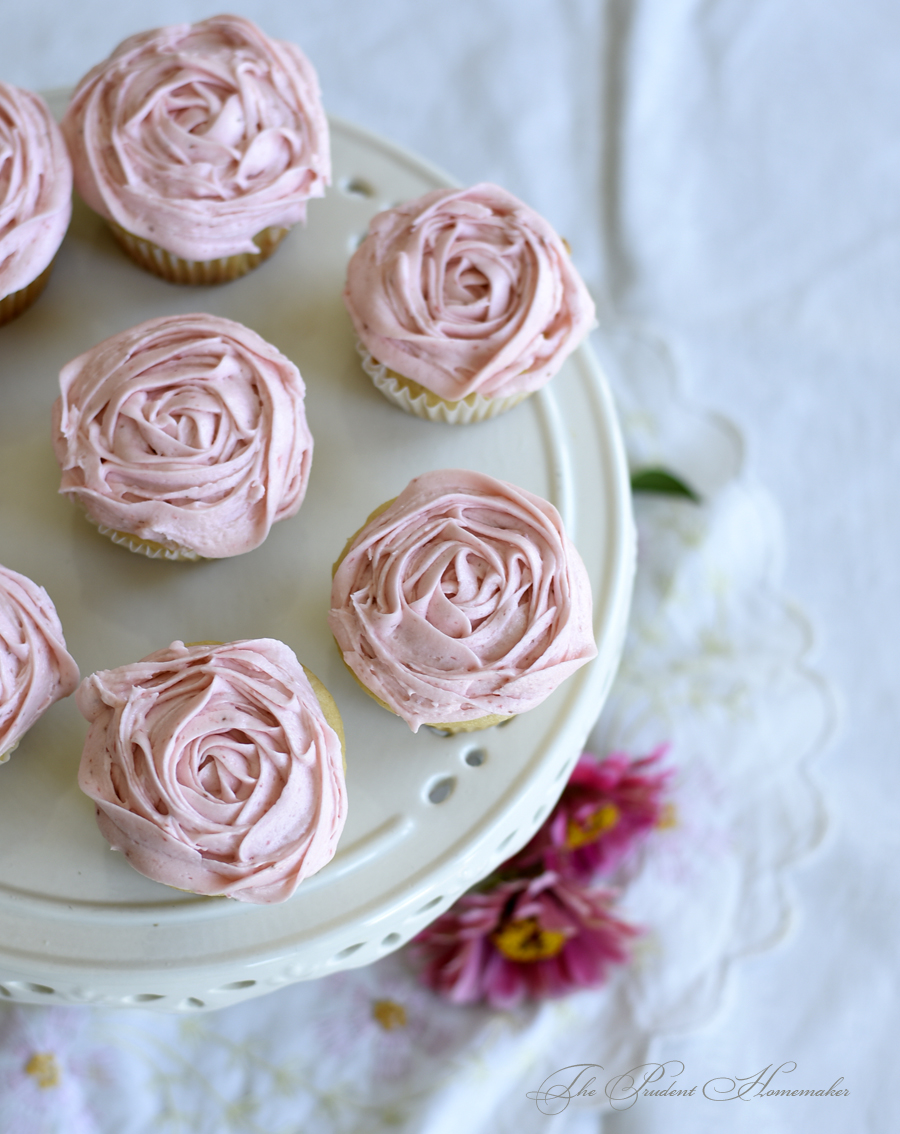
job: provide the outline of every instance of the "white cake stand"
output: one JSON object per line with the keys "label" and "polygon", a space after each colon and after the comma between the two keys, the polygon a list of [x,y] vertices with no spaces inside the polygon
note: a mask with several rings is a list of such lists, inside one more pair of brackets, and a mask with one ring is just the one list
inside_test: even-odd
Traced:
{"label": "white cake stand", "polygon": [[[311,206],[306,230],[292,232],[273,259],[243,279],[220,289],[183,289],[148,276],[122,255],[99,219],[79,205],[47,291],[29,312],[0,331],[0,562],[35,579],[50,591],[82,674],[135,660],[170,642],[273,636],[286,641],[335,695],[346,725],[350,812],[335,859],[285,903],[267,908],[185,894],[143,878],[106,844],[75,781],[85,727],[71,698],[52,707],[0,771],[0,995],[25,1002],[141,1006],[171,1011],[221,1007],[289,983],[372,962],[404,943],[532,835],[557,797],[609,690],[622,645],[632,584],[634,541],[626,463],[611,398],[592,353],[582,346],[547,389],[494,421],[464,428],[415,420],[387,403],[361,371],[341,297],[346,261],[374,212],[451,181],[429,165],[348,123],[333,121],[334,188]],[[361,692],[346,672],[326,627],[331,563],[363,518],[420,472],[441,467],[476,468],[541,494],[556,504],[587,565],[593,589],[598,656],[537,709],[501,728],[447,739],[425,730],[415,735]],[[60,366],[101,339],[151,316],[204,310],[246,323],[296,361],[306,381],[315,454],[308,496],[298,516],[277,525],[262,548],[232,560],[185,564],[152,561],[110,544],[57,492],[58,474],[50,444],[50,414]]]}

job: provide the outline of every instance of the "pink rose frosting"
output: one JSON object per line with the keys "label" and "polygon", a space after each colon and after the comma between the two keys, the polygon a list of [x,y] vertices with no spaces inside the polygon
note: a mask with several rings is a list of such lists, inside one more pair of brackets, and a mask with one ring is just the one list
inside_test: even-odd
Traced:
{"label": "pink rose frosting", "polygon": [[467,190],[437,190],[373,217],[367,236],[350,260],[344,299],[358,336],[377,361],[451,402],[475,393],[493,397],[536,390],[549,381],[594,322],[594,305],[560,238],[542,217],[502,188],[481,183]]}
{"label": "pink rose frosting", "polygon": [[208,260],[257,250],[251,238],[269,226],[289,226],[305,219],[307,198],[322,196],[330,178],[329,137],[315,71],[297,46],[269,38],[249,20],[223,14],[198,23],[169,26],[135,35],[122,42],[108,59],[91,70],[79,83],[62,123],[74,164],[76,188],[91,208],[128,231],[188,260]]}
{"label": "pink rose frosting", "polygon": [[60,375],[61,394],[53,408],[53,444],[62,475],[60,491],[82,504],[94,522],[173,548],[184,547],[210,559],[243,553],[263,543],[273,522],[295,514],[303,501],[311,465],[313,444],[304,411],[305,386],[295,365],[256,333],[235,322],[203,313],[154,319],[109,338],[65,366]]}
{"label": "pink rose frosting", "polygon": [[468,721],[493,714],[514,715],[537,706],[569,675],[597,654],[591,627],[591,592],[586,572],[554,506],[529,492],[480,473],[461,470],[441,470],[416,477],[384,512],[371,520],[356,537],[334,575],[329,623],[348,666],[364,685],[416,730],[421,724]]}
{"label": "pink rose frosting", "polygon": [[0,82],[0,299],[22,289],[38,277],[51,262],[66,232],[71,215],[72,167],[63,137],[46,104],[38,95]]}
{"label": "pink rose frosting", "polygon": [[79,672],[76,664],[66,649],[62,628],[55,607],[45,590],[23,575],[0,565],[0,761],[4,761],[22,736],[53,703],[71,694],[78,684]]}
{"label": "pink rose frosting", "polygon": [[90,726],[81,761],[78,785],[97,805],[97,821],[103,835],[140,872],[157,881],[200,894],[224,895],[255,904],[279,902],[289,898],[301,880],[318,871],[333,857],[347,812],[341,740],[331,727],[297,658],[285,644],[269,638],[212,646],[175,643],[135,663],[89,676],[79,687],[75,700]]}

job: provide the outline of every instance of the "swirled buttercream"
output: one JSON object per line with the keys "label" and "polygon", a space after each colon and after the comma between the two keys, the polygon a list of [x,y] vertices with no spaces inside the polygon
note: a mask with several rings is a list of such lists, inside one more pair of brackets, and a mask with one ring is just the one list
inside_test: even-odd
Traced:
{"label": "swirled buttercream", "polygon": [[441,470],[416,477],[388,508],[371,520],[352,541],[334,575],[329,623],[346,663],[363,685],[416,731],[422,724],[476,720],[486,716],[516,714],[537,706],[569,675],[597,654],[591,628],[591,595],[586,570],[552,505],[529,492],[483,474],[462,470]]}
{"label": "swirled buttercream", "polygon": [[454,402],[475,393],[493,397],[536,390],[550,379],[592,326],[595,307],[560,238],[542,217],[503,189],[487,183],[461,190],[437,190],[373,217],[366,238],[350,260],[344,300],[359,338],[376,360],[446,400]]}
{"label": "swirled buttercream", "polygon": [[312,687],[291,649],[276,639],[260,639],[213,646],[176,643],[136,663],[92,674],[80,685],[75,699],[90,725],[80,765],[79,786],[96,803],[98,827],[114,849],[121,850],[136,869],[156,881],[201,894],[222,894],[254,904],[280,902],[290,897],[302,879],[318,871],[333,857],[347,812],[341,739],[328,722]]}
{"label": "swirled buttercream", "polygon": [[322,196],[330,178],[329,138],[315,71],[297,46],[269,38],[249,20],[222,14],[192,25],[173,25],[135,35],[122,42],[108,59],[91,70],[79,83],[61,124],[72,154],[76,187],[90,207],[126,230],[188,260],[203,261],[257,250],[251,238],[269,226],[289,226],[305,219],[307,198]]}
{"label": "swirled buttercream", "polygon": [[71,214],[72,167],[63,137],[46,104],[38,95],[0,82],[0,299],[24,288],[43,272],[51,262],[66,232]]}
{"label": "swirled buttercream", "polygon": [[0,762],[4,761],[22,736],[53,703],[71,694],[78,684],[79,672],[76,664],[66,649],[62,628],[55,607],[45,590],[23,575],[0,565]]}
{"label": "swirled buttercream", "polygon": [[170,548],[186,548],[202,556],[216,558],[239,554],[262,544],[273,522],[295,514],[304,498],[314,447],[304,412],[305,385],[294,364],[254,332],[233,321],[202,313],[154,319],[107,339],[65,366],[60,375],[61,394],[53,408],[53,444],[62,475],[60,491],[80,503],[96,523]]}

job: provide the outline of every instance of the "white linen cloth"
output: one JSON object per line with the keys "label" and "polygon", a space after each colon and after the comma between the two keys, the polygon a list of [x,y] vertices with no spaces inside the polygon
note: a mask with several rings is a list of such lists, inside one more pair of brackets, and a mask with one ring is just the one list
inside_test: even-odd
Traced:
{"label": "white linen cloth", "polygon": [[[659,534],[656,587],[643,590],[626,670],[601,728],[603,739],[641,738],[624,706],[649,689],[660,692],[678,747],[714,768],[729,727],[701,710],[743,683],[751,710],[736,733],[738,768],[760,795],[748,795],[732,869],[718,887],[729,916],[713,901],[691,924],[719,927],[687,981],[681,905],[664,912],[659,952],[603,995],[585,994],[514,1021],[479,1013],[423,1012],[420,1032],[384,1033],[394,1046],[384,1054],[372,1025],[357,1028],[353,1061],[309,1059],[318,1042],[302,1014],[348,1030],[379,980],[395,990],[405,978],[393,960],[327,987],[300,986],[212,1017],[186,1019],[8,1007],[0,1018],[0,1105],[29,1107],[28,1131],[159,1130],[327,1130],[314,1108],[352,1130],[378,1130],[360,1083],[380,1077],[378,1102],[416,1134],[448,1129],[596,1131],[600,1118],[589,1109],[542,1117],[522,1095],[566,1062],[605,1062],[619,1071],[645,1058],[685,1063],[684,1086],[796,1061],[796,1087],[827,1087],[842,1075],[849,1097],[712,1102],[697,1097],[649,1098],[603,1122],[612,1133],[894,1130],[900,1114],[889,1087],[896,1014],[896,960],[900,936],[895,827],[898,645],[896,485],[900,284],[900,11],[884,0],[516,0],[283,2],[246,0],[238,8],[271,34],[299,42],[320,71],[326,107],[414,149],[465,182],[494,179],[535,207],[566,235],[604,313],[596,344],[616,374],[629,442],[639,459],[660,457],[693,476],[714,499],[698,519],[686,505],[641,504],[645,529]],[[162,0],[153,10],[128,2],[34,0],[4,13],[0,78],[38,89],[70,84],[125,36],[148,25],[213,15],[217,4]],[[815,833],[813,798],[797,777],[778,780],[771,763],[782,744],[791,769],[813,730],[802,675],[802,641],[778,596],[796,597],[823,632],[817,665],[841,690],[843,730],[815,767],[835,819],[821,853],[791,874],[786,903],[775,870]],[[666,395],[665,354],[692,397],[737,421],[748,448],[744,473],[730,431],[683,410],[692,426],[678,433]],[[729,815],[714,777],[705,779],[711,800],[693,792],[701,833],[683,849],[690,857]],[[777,949],[734,965],[724,1002],[718,993],[731,953],[773,943],[787,904],[795,909],[794,933]],[[698,666],[706,702],[679,667],[678,642],[711,648],[718,665]],[[393,1058],[394,1083],[410,1036],[420,1038],[411,1080],[391,1101],[380,1059]],[[660,915],[662,855],[629,899]],[[21,1071],[33,1053],[55,1051],[61,1073],[55,1087]],[[664,634],[654,650],[642,637],[640,618],[665,597]],[[711,577],[731,600],[715,611],[707,602]],[[754,777],[752,741],[759,734],[769,747]],[[694,1029],[720,1004],[704,1031],[663,1036],[663,1030]]]}

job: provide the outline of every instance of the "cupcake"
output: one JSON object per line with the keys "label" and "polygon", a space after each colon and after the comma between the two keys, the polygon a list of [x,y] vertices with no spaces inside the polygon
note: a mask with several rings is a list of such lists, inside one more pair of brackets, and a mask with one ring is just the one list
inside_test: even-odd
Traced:
{"label": "cupcake", "polygon": [[5,762],[24,734],[53,703],[72,694],[79,682],[79,673],[76,663],[67,651],[59,618],[53,604],[45,590],[23,575],[0,565],[0,763]]}
{"label": "cupcake", "polygon": [[442,469],[415,478],[393,502],[377,512],[349,542],[334,572],[329,623],[345,662],[360,684],[382,705],[404,719],[415,733],[422,724],[452,732],[486,727],[537,706],[568,676],[596,655],[591,622],[591,595],[586,571],[553,505],[531,493],[478,472]]}
{"label": "cupcake", "polygon": [[36,94],[0,82],[0,325],[10,321],[30,306],[41,293],[49,278],[52,262],[66,232],[71,215],[72,168],[62,135],[45,102]]}
{"label": "cupcake", "polygon": [[307,199],[322,196],[330,178],[329,136],[315,72],[301,50],[289,43],[270,39],[249,20],[223,14],[197,23],[164,27],[129,37],[80,81],[61,124],[72,155],[76,188],[89,206],[108,221],[116,240],[143,268],[170,281],[191,284],[216,284],[240,277],[272,253],[290,226],[305,219]]}
{"label": "cupcake", "polygon": [[109,338],[66,365],[60,373],[61,394],[53,409],[53,446],[62,474],[60,492],[83,506],[88,518],[112,539],[148,556],[174,559],[221,558],[248,552],[264,541],[273,523],[296,513],[304,499],[314,446],[304,411],[305,384],[294,364],[257,334],[238,323],[205,313],[153,319]]}
{"label": "cupcake", "polygon": [[479,421],[508,410],[549,381],[594,323],[594,305],[564,243],[543,218],[503,189],[488,183],[467,189],[435,191],[373,217],[367,235],[349,262],[344,299],[357,335],[364,368],[383,395],[403,409],[425,419],[457,423]]}
{"label": "cupcake", "polygon": [[92,674],[79,687],[75,700],[90,725],[79,769],[79,787],[95,801],[98,826],[113,849],[122,851],[133,867],[151,879],[197,894],[227,896],[254,904],[286,901],[303,879],[319,871],[333,856],[347,813],[340,717],[324,686],[303,668],[288,646],[271,638],[188,647],[178,641],[136,663]]}

